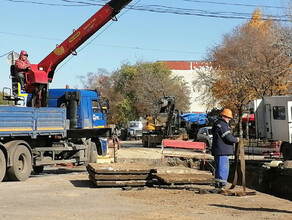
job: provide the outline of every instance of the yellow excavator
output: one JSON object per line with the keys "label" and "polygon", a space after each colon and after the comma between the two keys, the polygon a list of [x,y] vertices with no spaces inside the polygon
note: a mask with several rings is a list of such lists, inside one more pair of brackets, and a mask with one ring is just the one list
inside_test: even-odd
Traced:
{"label": "yellow excavator", "polygon": [[186,133],[180,127],[181,121],[179,111],[175,109],[175,97],[171,96],[166,96],[161,98],[158,102],[158,113],[154,116],[150,116],[146,118],[146,123],[144,123],[143,129],[142,142],[144,147],[154,147],[161,144],[162,140],[166,138],[171,139],[187,139],[188,137]]}

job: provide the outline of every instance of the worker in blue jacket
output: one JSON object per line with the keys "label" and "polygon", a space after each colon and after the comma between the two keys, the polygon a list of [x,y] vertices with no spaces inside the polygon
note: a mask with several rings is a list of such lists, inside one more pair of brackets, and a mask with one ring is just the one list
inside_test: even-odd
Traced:
{"label": "worker in blue jacket", "polygon": [[234,149],[233,144],[239,142],[239,139],[233,136],[230,129],[229,125],[229,121],[233,118],[232,111],[229,109],[224,109],[221,113],[221,117],[215,122],[212,128],[213,137],[212,148],[212,155],[214,156],[215,168],[215,188],[223,188],[227,183],[229,172],[229,160],[228,156],[234,154]]}

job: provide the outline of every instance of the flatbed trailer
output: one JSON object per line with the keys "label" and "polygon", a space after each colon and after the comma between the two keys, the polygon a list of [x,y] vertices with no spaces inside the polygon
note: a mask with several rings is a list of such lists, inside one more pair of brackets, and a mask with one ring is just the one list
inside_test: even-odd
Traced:
{"label": "flatbed trailer", "polygon": [[104,120],[106,112],[102,110],[104,108],[96,92],[67,89],[50,90],[51,97],[49,102],[52,107],[40,107],[42,108],[28,107],[0,106],[0,182],[5,178],[12,180],[23,181],[29,177],[32,169],[38,173],[42,172],[45,165],[65,163],[71,163],[77,165],[92,163],[96,162],[97,155],[103,152],[101,141],[106,141],[111,135],[111,129],[105,127],[106,120]]}

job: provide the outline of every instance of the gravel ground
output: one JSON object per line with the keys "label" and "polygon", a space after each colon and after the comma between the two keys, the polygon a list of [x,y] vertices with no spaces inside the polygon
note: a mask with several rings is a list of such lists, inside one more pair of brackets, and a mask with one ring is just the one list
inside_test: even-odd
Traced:
{"label": "gravel ground", "polygon": [[[1,220],[10,220],[21,219],[23,220],[80,219],[92,220],[101,219],[191,219],[218,220],[245,219],[249,220],[254,219],[292,219],[292,202],[257,192],[255,196],[236,197],[217,194],[196,194],[194,190],[176,189],[148,188],[128,188],[124,190],[120,188],[97,188],[89,181],[87,172],[85,167],[72,168],[60,167],[48,167],[41,175],[32,175],[26,182],[2,182],[0,185],[0,212]],[[130,155],[135,155],[135,149],[138,145],[134,144],[123,149],[123,151],[128,151]],[[207,186],[197,186],[202,188]],[[152,157],[147,154],[147,157]]]}

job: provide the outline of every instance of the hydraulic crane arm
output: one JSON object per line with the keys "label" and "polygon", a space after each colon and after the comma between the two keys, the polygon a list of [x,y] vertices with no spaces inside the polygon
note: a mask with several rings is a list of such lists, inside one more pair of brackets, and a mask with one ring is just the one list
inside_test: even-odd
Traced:
{"label": "hydraulic crane arm", "polygon": [[43,70],[48,73],[48,77],[51,81],[54,75],[54,72],[58,64],[62,62],[66,57],[75,52],[77,48],[81,45],[89,38],[98,30],[103,26],[117,14],[118,14],[120,10],[126,6],[132,0],[112,0],[106,4],[80,27],[75,31],[64,41],[59,45],[45,58],[38,64],[38,68]]}
{"label": "hydraulic crane arm", "polygon": [[81,26],[76,30],[64,41],[59,45],[46,57],[38,64],[32,64],[30,69],[26,75],[26,81],[25,92],[33,94],[32,103],[31,105],[37,107],[42,106],[46,106],[48,97],[47,96],[48,83],[52,81],[56,67],[67,57],[72,53],[74,54],[77,48],[81,45],[109,21],[117,15],[120,11],[133,0],[112,0],[106,4],[89,19]]}

